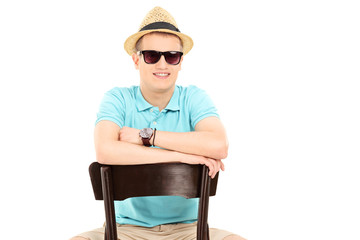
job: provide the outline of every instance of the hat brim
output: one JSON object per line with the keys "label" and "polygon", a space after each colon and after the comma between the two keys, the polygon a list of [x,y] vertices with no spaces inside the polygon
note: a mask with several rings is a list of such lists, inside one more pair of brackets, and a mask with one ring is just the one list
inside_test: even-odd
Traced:
{"label": "hat brim", "polygon": [[138,32],[134,34],[127,38],[124,44],[124,48],[126,52],[130,55],[137,52],[136,51],[136,44],[141,37],[149,33],[154,32],[162,32],[174,34],[180,38],[182,42],[183,50],[184,55],[185,55],[192,49],[193,45],[193,40],[188,36],[182,33],[174,31],[167,29],[152,29],[150,30],[146,30]]}

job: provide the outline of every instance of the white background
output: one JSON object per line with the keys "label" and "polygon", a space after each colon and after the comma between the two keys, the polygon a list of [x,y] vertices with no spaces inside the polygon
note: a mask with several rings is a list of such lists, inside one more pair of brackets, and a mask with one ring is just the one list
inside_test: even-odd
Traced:
{"label": "white background", "polygon": [[186,56],[177,82],[181,85],[194,84],[206,90],[218,107],[230,141],[229,157],[225,161],[227,170],[221,174],[217,196],[211,199],[209,225],[235,232],[251,240],[278,239],[286,240],[309,239],[360,239],[360,136],[360,99],[359,95],[360,37],[360,9],[356,1],[326,1],[314,0],[292,1],[232,1],[228,0],[216,1],[79,1],[12,1],[0,2],[0,129],[1,239],[67,239],[76,234],[101,226],[104,220],[103,203],[94,200],[87,169],[89,164],[94,161],[93,132],[97,109],[104,92],[116,86],[129,86],[138,84],[138,74],[122,45],[128,36],[136,32],[141,21],[148,11],[159,4],[175,17],[181,31],[191,36],[195,43],[193,50]]}

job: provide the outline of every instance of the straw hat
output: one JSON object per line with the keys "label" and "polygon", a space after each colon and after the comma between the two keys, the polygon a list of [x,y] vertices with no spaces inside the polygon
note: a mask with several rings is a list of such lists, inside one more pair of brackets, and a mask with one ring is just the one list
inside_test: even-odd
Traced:
{"label": "straw hat", "polygon": [[137,41],[143,36],[151,32],[163,32],[170,33],[176,35],[181,39],[183,47],[183,51],[184,55],[190,51],[193,46],[193,40],[188,36],[180,32],[176,23],[174,19],[167,11],[160,7],[155,7],[148,13],[142,22],[139,28],[138,32],[128,37],[124,44],[124,48],[129,55],[132,55],[136,51],[135,49]]}

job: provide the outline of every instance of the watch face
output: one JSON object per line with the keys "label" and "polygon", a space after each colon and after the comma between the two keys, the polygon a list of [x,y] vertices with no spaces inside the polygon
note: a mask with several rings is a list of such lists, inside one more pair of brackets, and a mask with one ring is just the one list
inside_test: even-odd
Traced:
{"label": "watch face", "polygon": [[145,128],[140,131],[140,136],[143,138],[150,138],[152,136],[153,130],[150,128]]}

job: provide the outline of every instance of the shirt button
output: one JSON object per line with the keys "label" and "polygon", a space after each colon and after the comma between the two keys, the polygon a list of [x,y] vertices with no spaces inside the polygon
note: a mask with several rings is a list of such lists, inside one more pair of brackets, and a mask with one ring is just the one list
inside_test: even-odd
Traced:
{"label": "shirt button", "polygon": [[150,112],[153,112],[153,109],[150,109]]}
{"label": "shirt button", "polygon": [[155,125],[158,123],[155,121],[152,123]]}

